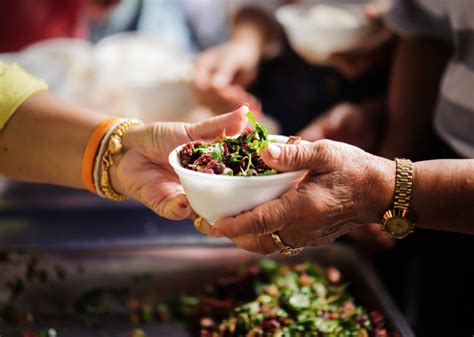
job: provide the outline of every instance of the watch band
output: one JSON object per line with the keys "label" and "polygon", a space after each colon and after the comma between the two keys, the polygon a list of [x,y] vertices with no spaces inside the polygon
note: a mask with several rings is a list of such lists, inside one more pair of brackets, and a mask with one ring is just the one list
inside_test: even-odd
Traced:
{"label": "watch band", "polygon": [[414,220],[409,209],[410,205],[413,181],[413,164],[410,160],[406,159],[395,158],[396,166],[395,189],[392,208],[387,210],[382,217],[382,231],[389,237],[393,239],[402,239],[411,233],[412,233],[415,227]]}
{"label": "watch band", "polygon": [[394,208],[407,210],[409,208],[410,204],[412,190],[413,170],[413,165],[410,160],[406,159],[395,158],[396,166],[396,171],[395,188],[393,206]]}

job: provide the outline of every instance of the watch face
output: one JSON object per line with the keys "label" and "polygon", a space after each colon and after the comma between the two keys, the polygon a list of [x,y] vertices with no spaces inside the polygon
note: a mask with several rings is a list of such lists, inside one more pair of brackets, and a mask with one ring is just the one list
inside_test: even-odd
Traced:
{"label": "watch face", "polygon": [[395,216],[387,220],[386,227],[387,231],[391,233],[396,236],[404,235],[410,232],[411,228],[411,225],[409,221],[405,218]]}

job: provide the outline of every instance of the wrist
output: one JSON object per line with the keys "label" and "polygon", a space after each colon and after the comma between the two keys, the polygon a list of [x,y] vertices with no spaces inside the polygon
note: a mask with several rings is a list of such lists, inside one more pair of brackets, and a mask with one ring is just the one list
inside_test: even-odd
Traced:
{"label": "wrist", "polygon": [[128,195],[128,192],[125,173],[126,171],[124,158],[130,155],[134,152],[138,152],[138,150],[143,144],[144,139],[143,134],[146,130],[147,126],[139,125],[135,125],[128,128],[122,137],[122,149],[119,153],[113,154],[112,159],[114,163],[109,169],[110,181],[112,188],[117,192],[124,195]]}
{"label": "wrist", "polygon": [[371,223],[380,223],[382,216],[387,209],[389,209],[393,201],[393,196],[395,189],[395,185],[396,165],[394,161],[379,157],[375,157],[376,160],[370,172],[371,180],[369,183],[369,196],[367,199],[369,202],[368,206],[369,212],[368,219],[369,217]]}

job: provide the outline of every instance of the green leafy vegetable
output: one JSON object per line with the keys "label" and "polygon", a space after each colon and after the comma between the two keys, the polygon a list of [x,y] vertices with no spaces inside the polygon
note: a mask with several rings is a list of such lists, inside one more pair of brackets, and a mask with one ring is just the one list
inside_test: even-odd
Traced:
{"label": "green leafy vegetable", "polygon": [[[348,293],[345,285],[330,279],[327,272],[335,268],[326,269],[315,263],[306,262],[291,266],[282,265],[273,260],[262,260],[259,264],[256,271],[255,267],[250,268],[251,272],[247,276],[241,272],[236,280],[241,280],[233,286],[228,279],[223,283],[227,287],[215,292],[215,297],[208,293],[202,300],[201,305],[195,303],[197,312],[204,310],[207,324],[200,326],[201,336],[218,336],[239,337],[243,336],[264,337],[304,337],[308,336],[327,337],[353,337],[388,336],[384,326],[383,316],[377,312],[378,319],[371,318],[374,313],[368,314],[364,308],[355,305],[353,299]],[[251,298],[242,298],[237,291],[242,285],[246,286]],[[228,314],[223,318],[224,303],[235,303],[234,307],[228,309]],[[213,309],[210,303],[215,303],[216,307]],[[247,278],[251,276],[252,284]],[[232,295],[236,291],[236,297]]]}
{"label": "green leafy vegetable", "polygon": [[213,174],[245,176],[265,176],[279,173],[267,166],[260,157],[261,149],[268,147],[268,135],[267,130],[256,121],[252,113],[250,112],[246,115],[253,126],[253,129],[246,129],[240,136],[233,138],[221,136],[218,140],[211,144],[197,143],[191,143],[183,147],[179,153],[180,161],[183,166],[196,171]]}

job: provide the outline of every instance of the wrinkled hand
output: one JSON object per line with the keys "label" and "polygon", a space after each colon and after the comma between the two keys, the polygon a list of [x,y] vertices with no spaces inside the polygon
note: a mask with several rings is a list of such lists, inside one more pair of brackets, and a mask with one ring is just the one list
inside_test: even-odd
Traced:
{"label": "wrinkled hand", "polygon": [[263,254],[268,254],[278,251],[269,233],[278,231],[284,242],[292,247],[315,246],[327,243],[361,225],[378,222],[384,211],[389,206],[394,188],[394,179],[395,165],[392,161],[371,155],[354,146],[327,140],[322,140],[311,144],[297,145],[284,145],[270,144],[268,150],[262,151],[262,158],[271,167],[281,171],[289,171],[305,169],[310,171],[298,187],[287,192],[278,199],[262,205],[249,212],[219,221],[212,227],[206,224],[203,228],[208,234],[216,236],[224,235],[233,240],[238,246],[247,250]]}
{"label": "wrinkled hand", "polygon": [[115,165],[111,167],[111,180],[113,186],[117,191],[141,202],[161,216],[171,219],[182,219],[192,216],[192,211],[177,177],[168,162],[168,155],[177,145],[197,140],[211,140],[220,135],[225,130],[228,135],[233,135],[238,133],[245,127],[246,121],[247,106],[243,106],[231,113],[209,119],[202,122],[193,124],[185,123],[166,123],[160,122],[144,126],[132,127],[123,136],[124,151],[114,158]]}
{"label": "wrinkled hand", "polygon": [[329,62],[342,73],[346,77],[352,79],[358,78],[370,70],[390,60],[392,46],[391,42],[394,36],[383,24],[381,19],[389,7],[389,2],[385,0],[378,0],[364,6],[364,12],[367,18],[373,23],[376,28],[367,38],[358,45],[352,48],[335,52],[330,57]]}
{"label": "wrinkled hand", "polygon": [[332,108],[319,116],[297,135],[308,141],[314,141],[326,138],[350,144],[368,151],[373,151],[376,146],[379,126],[384,117],[383,102],[374,101],[365,104],[349,103],[341,103]]}

